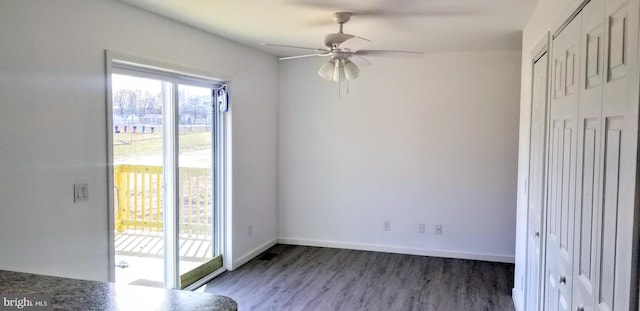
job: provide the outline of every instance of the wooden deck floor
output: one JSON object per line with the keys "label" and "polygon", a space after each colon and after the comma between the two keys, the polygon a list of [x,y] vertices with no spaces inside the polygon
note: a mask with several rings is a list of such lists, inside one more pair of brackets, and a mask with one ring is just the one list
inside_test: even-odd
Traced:
{"label": "wooden deck floor", "polygon": [[[116,255],[153,258],[163,258],[164,245],[162,232],[150,232],[129,230],[121,233],[116,233],[115,242],[115,247]],[[212,247],[211,236],[201,235],[188,235],[184,234],[180,236],[179,244],[180,252],[180,260],[191,261],[203,261],[211,258]]]}
{"label": "wooden deck floor", "polygon": [[[164,250],[164,246],[163,237],[161,232],[150,232],[133,230],[129,230],[121,233],[116,233],[115,242],[116,283],[121,284],[130,284],[157,287],[162,287],[164,266],[163,254]],[[179,269],[182,273],[188,271],[211,259],[212,242],[211,236],[197,235],[182,235],[179,241],[180,253]]]}

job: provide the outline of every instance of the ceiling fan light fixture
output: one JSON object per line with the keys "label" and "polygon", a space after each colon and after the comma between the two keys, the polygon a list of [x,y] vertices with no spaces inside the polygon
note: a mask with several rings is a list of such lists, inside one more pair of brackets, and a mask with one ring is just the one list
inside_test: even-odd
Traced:
{"label": "ceiling fan light fixture", "polygon": [[339,82],[342,75],[343,69],[343,67],[341,62],[338,58],[337,60],[334,60],[335,64],[335,67],[333,73],[333,81]]}
{"label": "ceiling fan light fixture", "polygon": [[353,80],[357,78],[359,74],[360,70],[359,69],[355,64],[348,60],[344,62],[344,73],[347,80]]}
{"label": "ceiling fan light fixture", "polygon": [[333,79],[334,71],[335,66],[333,61],[329,60],[322,65],[318,71],[318,75],[324,79],[330,81],[334,80]]}

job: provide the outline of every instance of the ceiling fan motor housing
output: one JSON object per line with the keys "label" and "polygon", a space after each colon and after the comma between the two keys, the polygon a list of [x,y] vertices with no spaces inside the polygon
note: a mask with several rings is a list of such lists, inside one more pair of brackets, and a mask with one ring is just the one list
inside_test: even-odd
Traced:
{"label": "ceiling fan motor housing", "polygon": [[350,54],[346,52],[332,52],[331,54],[331,58],[334,60],[341,60],[348,59],[350,55]]}

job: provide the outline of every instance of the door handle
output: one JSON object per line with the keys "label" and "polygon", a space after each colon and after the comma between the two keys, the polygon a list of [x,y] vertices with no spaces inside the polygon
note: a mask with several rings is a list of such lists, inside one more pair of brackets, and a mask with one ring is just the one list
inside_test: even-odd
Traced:
{"label": "door handle", "polygon": [[559,283],[561,284],[565,284],[566,286],[566,281],[567,281],[565,276],[561,276],[559,279]]}
{"label": "door handle", "polygon": [[541,236],[540,235],[540,232],[536,232],[533,234],[537,237]]}
{"label": "door handle", "polygon": [[584,307],[582,307],[578,306],[576,309],[576,311],[584,311],[585,310]]}

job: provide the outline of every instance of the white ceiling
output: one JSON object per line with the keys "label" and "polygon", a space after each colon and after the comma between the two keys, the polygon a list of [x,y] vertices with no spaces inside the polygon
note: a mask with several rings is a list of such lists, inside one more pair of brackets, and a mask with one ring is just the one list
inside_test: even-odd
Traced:
{"label": "white ceiling", "polygon": [[319,48],[325,34],[337,32],[338,27],[332,19],[332,12],[346,11],[355,13],[349,23],[345,24],[344,32],[367,38],[373,42],[367,49],[404,50],[426,52],[521,49],[521,31],[535,7],[537,0],[361,0],[355,1],[335,0],[119,0],[124,2],[232,40],[277,56],[288,56],[304,54],[309,51],[262,46],[261,42]]}

